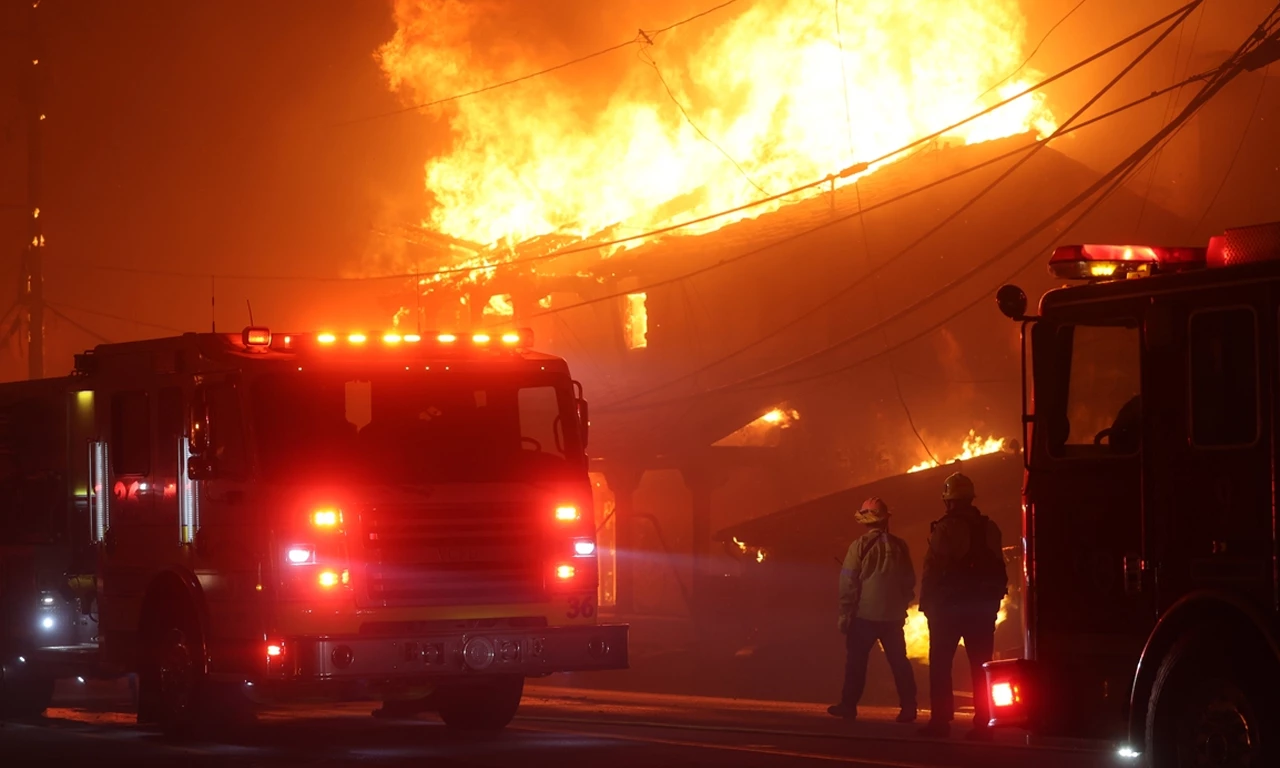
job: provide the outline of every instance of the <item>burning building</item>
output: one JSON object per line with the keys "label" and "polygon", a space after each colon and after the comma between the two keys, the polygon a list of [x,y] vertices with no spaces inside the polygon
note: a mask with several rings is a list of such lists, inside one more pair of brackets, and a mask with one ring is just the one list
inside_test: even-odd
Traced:
{"label": "burning building", "polygon": [[[1182,236],[1188,223],[1134,189],[1118,186],[1068,232],[1064,218],[1018,244],[1018,233],[1098,180],[1099,172],[1040,140],[1059,124],[1042,94],[1032,91],[967,126],[923,140],[906,153],[885,154],[1021,91],[1037,78],[1022,63],[1022,16],[1012,1],[843,4],[837,24],[828,5],[801,0],[727,8],[619,45],[636,53],[637,67],[608,63],[573,79],[554,66],[538,84],[487,96],[488,83],[520,78],[546,63],[499,23],[487,27],[475,8],[442,0],[402,0],[396,4],[397,35],[378,55],[392,85],[420,104],[475,90],[481,95],[443,106],[452,144],[425,165],[433,206],[420,226],[402,228],[403,244],[370,260],[369,269],[418,275],[407,290],[385,296],[387,315],[420,328],[530,326],[540,346],[576,361],[590,401],[603,574],[601,605],[628,615],[712,616],[726,600],[726,571],[789,562],[834,592],[832,563],[853,535],[839,526],[804,528],[824,554],[797,555],[738,528],[812,498],[837,515],[847,490],[892,477],[898,506],[931,514],[941,464],[997,451],[999,470],[981,482],[1009,542],[1017,529],[1018,460],[1003,453],[1019,439],[1019,340],[990,304],[995,286],[1015,276],[1035,294],[1051,285],[1042,262],[1060,240],[1124,241],[1137,221],[1160,237]],[[724,629],[724,648],[761,628]],[[910,25],[908,15],[935,13],[937,25]],[[731,531],[726,551],[715,546],[715,530]],[[713,647],[719,625],[697,631]]]}

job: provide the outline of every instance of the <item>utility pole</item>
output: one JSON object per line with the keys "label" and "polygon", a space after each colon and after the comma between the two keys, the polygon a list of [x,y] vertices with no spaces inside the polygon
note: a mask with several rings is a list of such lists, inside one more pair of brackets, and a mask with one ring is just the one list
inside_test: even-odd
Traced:
{"label": "utility pole", "polygon": [[42,50],[39,19],[41,0],[30,0],[28,35],[29,62],[24,83],[23,93],[28,119],[27,141],[28,155],[28,203],[29,231],[20,269],[19,301],[27,318],[29,379],[42,378],[44,373],[44,327],[43,260],[44,238],[40,218],[42,155],[42,129],[45,116],[43,112],[44,70],[47,64],[41,61]]}

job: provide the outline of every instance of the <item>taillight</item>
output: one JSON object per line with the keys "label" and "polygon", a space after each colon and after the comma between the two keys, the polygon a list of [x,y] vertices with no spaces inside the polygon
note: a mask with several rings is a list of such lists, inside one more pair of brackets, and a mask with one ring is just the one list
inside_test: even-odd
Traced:
{"label": "taillight", "polygon": [[990,706],[990,726],[1025,727],[1031,722],[1032,714],[1028,694],[1034,691],[1032,687],[1034,670],[1032,663],[1021,659],[991,661],[984,665],[987,683],[986,693]]}
{"label": "taillight", "polygon": [[1014,683],[1006,682],[1002,682],[991,685],[991,702],[994,708],[1006,708],[1021,703],[1019,687]]}

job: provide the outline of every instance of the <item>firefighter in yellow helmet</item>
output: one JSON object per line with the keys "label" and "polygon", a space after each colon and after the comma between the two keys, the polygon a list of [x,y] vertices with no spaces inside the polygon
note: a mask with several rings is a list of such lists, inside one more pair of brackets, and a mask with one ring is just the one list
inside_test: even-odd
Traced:
{"label": "firefighter in yellow helmet", "polygon": [[933,524],[923,567],[920,608],[927,618],[930,636],[929,654],[931,713],[930,722],[921,731],[926,736],[946,737],[954,716],[954,700],[952,686],[952,665],[959,643],[963,639],[973,679],[974,703],[974,727],[968,738],[984,740],[990,737],[988,704],[983,664],[993,657],[996,616],[1008,586],[999,526],[974,507],[975,489],[971,479],[957,471],[945,480],[942,497],[947,513]]}
{"label": "firefighter in yellow helmet", "polygon": [[868,532],[852,543],[847,552],[840,575],[838,628],[846,635],[847,661],[841,702],[828,708],[830,715],[847,719],[856,719],[858,702],[864,690],[869,653],[877,642],[881,645],[893,675],[900,703],[898,722],[914,722],[917,715],[917,689],[913,671],[906,654],[904,627],[907,609],[914,597],[915,574],[907,544],[900,538],[889,534],[890,511],[883,500],[874,497],[863,502],[854,519],[868,528]]}

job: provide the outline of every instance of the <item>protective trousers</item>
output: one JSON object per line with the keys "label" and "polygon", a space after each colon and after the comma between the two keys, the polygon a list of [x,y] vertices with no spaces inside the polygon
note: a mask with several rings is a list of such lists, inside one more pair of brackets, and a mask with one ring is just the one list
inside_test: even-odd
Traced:
{"label": "protective trousers", "polygon": [[903,621],[878,622],[854,618],[850,624],[846,637],[847,657],[842,702],[849,707],[856,707],[864,691],[869,655],[877,640],[883,649],[895,682],[901,709],[913,713],[917,710],[917,688],[912,668],[907,658],[903,626]]}
{"label": "protective trousers", "polygon": [[952,686],[952,665],[959,643],[963,639],[973,679],[974,726],[985,726],[989,721],[989,708],[983,664],[992,659],[994,649],[995,615],[985,610],[927,615],[930,640],[929,660],[930,678],[931,722],[951,722],[954,718],[954,698]]}

